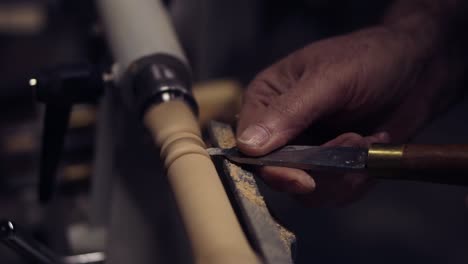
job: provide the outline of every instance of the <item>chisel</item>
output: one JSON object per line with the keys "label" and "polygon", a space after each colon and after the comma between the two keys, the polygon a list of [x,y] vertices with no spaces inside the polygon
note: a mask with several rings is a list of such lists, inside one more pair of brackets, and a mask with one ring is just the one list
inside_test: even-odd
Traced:
{"label": "chisel", "polygon": [[368,148],[350,147],[334,147],[302,146],[290,145],[276,150],[266,155],[258,157],[247,156],[243,154],[236,148],[225,149],[215,148],[206,149],[211,156],[223,156],[235,163],[257,166],[276,166],[303,169],[311,172],[332,173],[366,173],[379,178],[385,178],[424,181],[440,183],[463,185],[468,185],[468,145],[457,144],[447,145],[427,145],[407,144],[401,145],[375,144]]}

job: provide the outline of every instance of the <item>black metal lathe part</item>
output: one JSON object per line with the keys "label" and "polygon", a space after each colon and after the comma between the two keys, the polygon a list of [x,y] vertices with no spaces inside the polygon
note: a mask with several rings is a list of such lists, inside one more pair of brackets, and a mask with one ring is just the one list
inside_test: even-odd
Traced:
{"label": "black metal lathe part", "polygon": [[103,71],[101,68],[92,65],[84,64],[74,65],[61,66],[55,69],[39,75],[29,80],[29,84],[35,93],[37,100],[45,104],[45,117],[42,136],[41,145],[39,172],[39,198],[42,203],[49,201],[54,193],[56,182],[56,172],[62,151],[72,107],[73,103],[92,103],[96,101],[103,92],[104,84],[102,77]]}
{"label": "black metal lathe part", "polygon": [[198,114],[198,106],[191,92],[191,74],[187,66],[177,58],[166,54],[156,54],[136,62],[131,66],[132,70],[131,85],[134,100],[133,102],[136,106],[141,118],[151,106],[174,100],[182,100],[188,104],[196,115]]}

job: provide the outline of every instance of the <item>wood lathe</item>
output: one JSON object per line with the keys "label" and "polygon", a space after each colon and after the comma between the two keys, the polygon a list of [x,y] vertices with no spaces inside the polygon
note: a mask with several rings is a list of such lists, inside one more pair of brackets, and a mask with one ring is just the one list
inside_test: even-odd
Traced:
{"label": "wood lathe", "polygon": [[[40,166],[39,198],[43,207],[54,202],[58,167],[73,103],[100,103],[97,118],[97,135],[90,212],[95,226],[104,226],[109,233],[106,253],[106,264],[188,263],[218,264],[292,263],[291,247],[295,240],[294,235],[276,222],[269,212],[252,175],[227,161],[220,163],[217,169],[206,149],[198,119],[199,109],[191,90],[192,82],[189,64],[181,48],[168,15],[162,1],[148,0],[97,0],[97,8],[111,55],[112,66],[90,65],[62,67],[47,74],[32,77],[28,82],[40,101],[46,105]],[[224,83],[210,85],[221,88],[235,100],[229,100],[221,93],[209,93],[201,88],[198,99],[211,105],[202,108],[200,122],[206,123],[208,119],[219,116],[215,112],[229,106],[239,106],[239,91]],[[65,258],[54,256],[50,259],[45,252],[28,245],[15,228],[9,228],[13,222],[5,221],[0,227],[6,228],[4,240],[21,252],[41,263],[61,263]],[[231,127],[215,122],[211,128],[213,144],[220,147],[232,147],[235,142]],[[216,103],[206,99],[203,94],[216,96]]]}
{"label": "wood lathe", "polygon": [[[275,233],[268,237],[253,236],[245,224],[250,215],[236,213],[237,200],[230,200],[202,139],[196,116],[198,109],[191,92],[191,80],[189,67],[178,42],[165,9],[159,1],[145,0],[132,1],[122,0],[99,0],[98,5],[115,62],[114,73],[114,84],[117,90],[112,92],[119,102],[129,109],[136,121],[141,120],[160,151],[167,177],[189,241],[195,263],[292,263],[291,255],[283,255],[279,258],[268,257],[273,253],[279,254],[287,250],[283,242],[279,251],[265,251],[261,246],[267,240],[274,237],[278,239],[282,236],[277,228],[278,224],[268,217],[269,223],[275,227]],[[250,219],[251,224],[256,219]],[[115,258],[115,263],[120,262]]]}

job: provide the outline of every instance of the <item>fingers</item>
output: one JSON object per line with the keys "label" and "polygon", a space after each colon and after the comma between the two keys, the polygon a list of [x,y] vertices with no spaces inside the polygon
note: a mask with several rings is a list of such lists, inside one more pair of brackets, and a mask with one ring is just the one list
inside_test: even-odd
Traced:
{"label": "fingers", "polygon": [[380,132],[374,134],[370,136],[364,137],[356,133],[347,133],[343,134],[332,140],[325,143],[322,146],[330,147],[335,146],[360,147],[366,148],[375,143],[386,143],[390,142],[390,135],[386,132]]}
{"label": "fingers", "polygon": [[[261,116],[257,116],[254,121],[247,125],[245,130],[241,131],[238,137],[238,147],[245,153],[251,155],[263,155],[287,143],[308,127],[313,121],[321,117],[329,110],[335,108],[335,104],[322,99],[330,95],[315,92],[313,95],[298,91],[306,89],[299,82],[297,87],[286,92],[286,93],[271,100],[271,103],[262,110],[257,112]],[[242,118],[245,116],[246,113],[240,117]],[[252,111],[251,115],[256,113]]]}
{"label": "fingers", "polygon": [[276,77],[281,74],[275,68],[268,70],[254,81],[249,87],[244,99],[244,103],[240,116],[237,138],[239,149],[249,155],[263,155],[285,144],[299,134],[313,122],[330,112],[340,108],[347,96],[338,96],[333,81],[327,78],[321,78],[317,75],[311,76],[302,76],[297,80]]}
{"label": "fingers", "polygon": [[[305,205],[313,207],[322,206],[342,206],[356,200],[362,196],[373,184],[368,175],[352,173],[351,174],[333,175],[314,175],[317,186],[316,190],[311,194],[298,196],[299,200],[303,202]],[[390,138],[387,132],[380,132],[369,136],[363,137],[356,133],[345,133],[330,141],[322,145],[330,147],[335,146],[361,147],[366,148],[375,143],[388,143]]]}
{"label": "fingers", "polygon": [[263,114],[274,99],[275,98],[285,93],[296,84],[302,75],[305,65],[301,57],[293,53],[284,59],[273,65],[257,75],[254,79],[248,86],[246,91],[244,94],[243,103],[239,117],[239,120],[237,128],[238,135],[248,127],[263,116]]}
{"label": "fingers", "polygon": [[[260,171],[260,175],[269,186],[279,191],[296,195],[306,206],[330,206],[343,205],[355,200],[361,196],[372,184],[367,175],[359,174],[342,174],[338,175],[324,174],[311,176],[307,172],[297,169],[278,167],[263,167]],[[355,133],[345,133],[321,146],[339,146],[368,147],[372,144],[377,143],[387,143],[390,139],[387,132],[381,132],[365,137]]]}
{"label": "fingers", "polygon": [[344,175],[314,175],[317,186],[314,192],[306,194],[295,195],[295,197],[306,206],[311,207],[328,207],[343,206],[348,204],[361,198],[374,183],[366,174],[346,174]]}
{"label": "fingers", "polygon": [[282,192],[286,192],[294,194],[303,194],[312,192],[315,188],[315,183],[312,177],[304,171],[297,169],[288,168],[280,167],[264,167],[260,169],[260,175],[267,184],[274,189]]}

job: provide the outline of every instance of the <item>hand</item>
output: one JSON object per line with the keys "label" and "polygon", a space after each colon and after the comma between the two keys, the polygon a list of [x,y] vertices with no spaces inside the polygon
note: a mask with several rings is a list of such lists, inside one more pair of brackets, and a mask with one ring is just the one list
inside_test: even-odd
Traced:
{"label": "hand", "polygon": [[[447,80],[452,80],[462,72],[449,64],[446,55],[438,52],[433,48],[434,38],[430,34],[424,39],[420,39],[408,28],[401,30],[396,27],[378,26],[346,35],[332,38],[314,43],[290,55],[259,74],[251,83],[246,91],[237,129],[238,143],[240,150],[249,155],[263,155],[290,142],[301,134],[313,132],[320,128],[327,128],[328,134],[335,134],[347,131],[356,131],[369,136],[363,137],[355,133],[342,134],[324,145],[367,146],[375,142],[404,141],[418,129],[435,113],[451,102],[456,95],[455,90],[448,86]],[[363,175],[344,175],[333,178],[327,176],[322,183],[301,170],[272,167],[265,167],[260,170],[260,174],[266,182],[276,189],[302,195],[311,204],[332,204],[341,203],[354,197],[369,183]]]}

